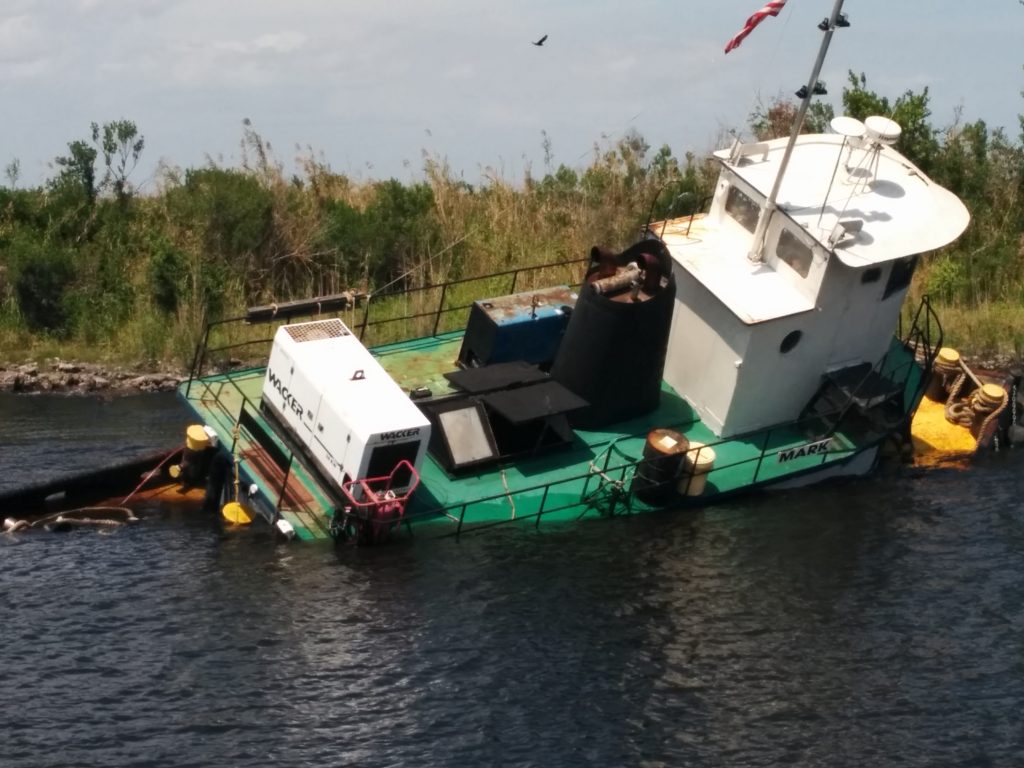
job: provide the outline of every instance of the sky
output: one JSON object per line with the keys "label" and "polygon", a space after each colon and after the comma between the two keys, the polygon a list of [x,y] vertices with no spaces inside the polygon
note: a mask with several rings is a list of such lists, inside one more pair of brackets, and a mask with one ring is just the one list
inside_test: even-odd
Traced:
{"label": "sky", "polygon": [[[1,0],[0,5],[0,170],[18,160],[21,186],[33,186],[55,175],[53,161],[74,140],[89,138],[89,124],[131,119],[145,138],[145,149],[131,179],[143,192],[156,190],[159,163],[178,168],[240,164],[244,119],[267,141],[288,173],[296,169],[296,157],[311,154],[337,171],[361,180],[395,177],[405,182],[422,178],[424,153],[441,160],[472,184],[491,174],[513,181],[563,165],[585,167],[594,150],[636,130],[655,148],[667,143],[676,154],[705,154],[722,145],[729,130],[743,131],[752,110],[806,83],[822,37],[815,24],[830,13],[834,0],[790,0],[778,18],[768,18],[728,56],[723,47],[763,0],[521,0],[504,3],[482,0]],[[1024,113],[1024,7],[1019,0],[845,0],[851,27],[836,32],[821,77],[830,90],[825,100],[838,107],[847,70],[866,73],[870,88],[892,99],[908,89],[929,88],[934,126],[950,126],[958,113],[1019,135],[1018,114]],[[544,135],[550,143],[549,166],[545,158]],[[529,44],[547,33],[544,47]]]}

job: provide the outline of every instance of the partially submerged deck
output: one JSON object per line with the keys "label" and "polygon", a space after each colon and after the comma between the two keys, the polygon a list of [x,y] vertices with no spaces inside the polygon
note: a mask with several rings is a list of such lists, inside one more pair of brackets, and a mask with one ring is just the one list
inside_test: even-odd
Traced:
{"label": "partially submerged deck", "polygon": [[[800,448],[816,443],[828,434],[830,425],[817,418],[722,441],[716,438],[681,397],[663,383],[661,402],[656,411],[605,430],[576,430],[573,444],[535,456],[507,462],[453,478],[429,455],[421,469],[422,482],[406,513],[407,529],[417,535],[449,535],[514,521],[559,521],[653,509],[629,492],[650,429],[669,428],[682,432],[689,440],[713,447],[716,458],[704,492],[700,497],[678,497],[668,505],[705,504],[713,499],[846,462],[882,437],[861,420],[851,419],[833,433],[826,451],[801,453]],[[246,486],[254,482],[261,505],[277,512],[292,525],[301,539],[328,538],[338,496],[277,433],[259,406],[265,368],[252,368],[198,378],[181,386],[181,396],[236,456]],[[443,374],[454,369],[462,337],[461,331],[380,346],[372,351],[404,391],[428,388],[436,399],[456,392]],[[894,339],[890,367],[912,365],[912,356]],[[919,372],[915,366],[905,385],[908,409],[919,388]]]}

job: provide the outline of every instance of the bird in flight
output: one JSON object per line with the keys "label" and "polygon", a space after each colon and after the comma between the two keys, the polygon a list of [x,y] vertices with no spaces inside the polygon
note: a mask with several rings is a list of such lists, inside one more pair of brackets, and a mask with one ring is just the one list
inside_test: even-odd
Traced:
{"label": "bird in flight", "polygon": [[538,40],[534,42],[532,42],[532,44],[539,47],[539,46],[543,46],[544,42],[548,39],[548,35],[546,34]]}

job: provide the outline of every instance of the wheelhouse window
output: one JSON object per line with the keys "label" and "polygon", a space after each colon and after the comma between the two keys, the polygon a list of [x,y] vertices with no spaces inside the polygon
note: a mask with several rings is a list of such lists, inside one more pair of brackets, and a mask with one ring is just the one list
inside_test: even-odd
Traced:
{"label": "wheelhouse window", "polygon": [[813,257],[812,250],[788,229],[782,229],[776,248],[776,256],[788,265],[803,278],[807,277]]}
{"label": "wheelhouse window", "polygon": [[871,267],[864,271],[861,276],[861,283],[866,285],[877,282],[881,279],[881,267]]}
{"label": "wheelhouse window", "polygon": [[883,295],[883,300],[893,294],[903,290],[909,285],[915,269],[917,261],[916,255],[893,262],[892,267]]}
{"label": "wheelhouse window", "polygon": [[730,216],[751,233],[755,230],[760,211],[760,207],[745,193],[736,186],[730,186],[725,203],[725,210]]}

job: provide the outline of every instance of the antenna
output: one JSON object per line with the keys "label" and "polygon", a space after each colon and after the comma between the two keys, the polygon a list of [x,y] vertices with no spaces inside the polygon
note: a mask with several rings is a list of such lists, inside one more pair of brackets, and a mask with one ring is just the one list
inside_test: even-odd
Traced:
{"label": "antenna", "polygon": [[[834,117],[830,122],[830,126],[834,132],[844,137],[836,161],[822,205],[817,224],[820,229],[825,206],[829,198],[844,148],[849,147],[850,154],[855,146],[861,146],[866,129],[865,125],[860,120],[847,116]],[[846,164],[848,169],[849,156]]]}
{"label": "antenna", "polygon": [[[819,75],[833,34],[839,23],[843,0],[837,0],[826,25],[822,24],[818,28],[825,26],[822,43],[810,77],[804,91],[804,96],[795,118],[789,141],[786,147],[773,187],[759,218],[754,234],[748,259],[754,264],[762,264],[763,258],[764,242],[769,222],[777,207],[776,202],[783,178],[805,118],[812,97],[817,89]],[[843,17],[841,26],[848,26],[847,20]]]}
{"label": "antenna", "polygon": [[899,124],[889,118],[877,115],[866,118],[865,122],[866,130],[864,138],[870,150],[867,166],[868,171],[866,179],[874,178],[877,173],[882,147],[894,145],[901,134],[901,128]]}

